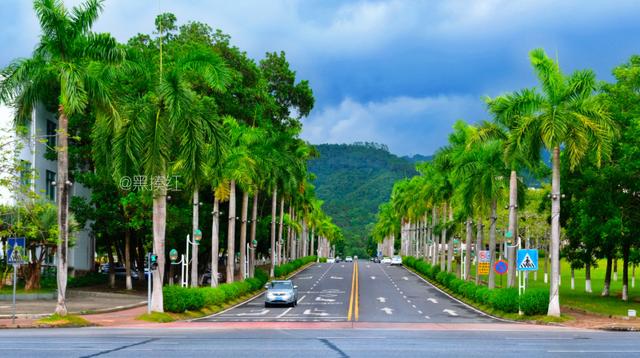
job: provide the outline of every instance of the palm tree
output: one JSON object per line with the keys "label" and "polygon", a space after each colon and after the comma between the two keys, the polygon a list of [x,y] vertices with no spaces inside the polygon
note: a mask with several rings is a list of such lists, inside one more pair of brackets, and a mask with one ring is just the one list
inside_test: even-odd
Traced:
{"label": "palm tree", "polygon": [[577,71],[567,76],[562,73],[557,62],[549,58],[541,48],[530,51],[530,61],[540,83],[541,91],[531,90],[518,92],[511,94],[512,101],[519,103],[521,107],[527,108],[528,115],[518,116],[507,146],[507,154],[525,149],[538,151],[544,148],[551,152],[552,163],[551,224],[551,277],[548,316],[560,316],[559,285],[560,207],[560,155],[561,149],[565,152],[571,168],[575,168],[586,154],[593,150],[598,162],[609,156],[616,130],[613,122],[605,107],[594,94],[597,86],[594,72],[590,70]]}
{"label": "palm tree", "polygon": [[57,259],[57,272],[58,298],[55,312],[61,315],[66,315],[67,250],[68,252],[69,220],[68,210],[69,204],[68,145],[68,126],[69,116],[82,116],[91,105],[100,112],[109,112],[113,111],[109,85],[105,81],[103,64],[112,64],[122,61],[123,53],[119,48],[115,39],[108,34],[91,32],[92,27],[102,10],[102,0],[89,0],[68,10],[60,0],[34,0],[34,8],[39,21],[42,33],[40,40],[31,58],[15,60],[1,72],[0,93],[0,101],[13,104],[16,108],[16,120],[20,123],[30,120],[31,113],[37,104],[47,102],[52,98],[58,98],[57,165],[58,242]]}

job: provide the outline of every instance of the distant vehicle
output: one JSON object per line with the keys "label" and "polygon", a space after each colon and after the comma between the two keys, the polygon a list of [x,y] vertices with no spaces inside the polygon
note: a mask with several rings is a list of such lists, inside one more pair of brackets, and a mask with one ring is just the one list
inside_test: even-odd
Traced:
{"label": "distant vehicle", "polygon": [[353,262],[353,258],[351,256],[347,256],[345,259],[345,262]]}
{"label": "distant vehicle", "polygon": [[341,259],[338,255],[335,259],[336,264],[337,263],[341,262]]}
{"label": "distant vehicle", "polygon": [[390,263],[392,266],[395,265],[402,265],[402,258],[399,256],[393,256]]}
{"label": "distant vehicle", "polygon": [[[212,276],[211,274],[211,270],[207,270],[203,275],[201,281],[201,285],[211,285],[211,280]],[[217,273],[218,282],[220,283],[224,281],[221,271]]]}
{"label": "distant vehicle", "polygon": [[329,257],[331,258],[327,258],[327,263],[334,263],[336,262],[335,258]]}
{"label": "distant vehicle", "polygon": [[376,256],[377,257],[373,257],[372,260],[374,263],[380,263],[381,261],[381,259],[380,258]]}
{"label": "distant vehicle", "polygon": [[382,258],[381,263],[386,264],[390,264],[391,262],[391,258],[387,257],[383,257],[383,260]]}
{"label": "distant vehicle", "polygon": [[297,305],[297,290],[298,286],[294,285],[291,280],[274,280],[264,286],[267,290],[265,297],[265,307],[269,307],[276,304],[289,305],[293,307]]}
{"label": "distant vehicle", "polygon": [[357,255],[353,257],[354,260],[358,260],[358,256]]}

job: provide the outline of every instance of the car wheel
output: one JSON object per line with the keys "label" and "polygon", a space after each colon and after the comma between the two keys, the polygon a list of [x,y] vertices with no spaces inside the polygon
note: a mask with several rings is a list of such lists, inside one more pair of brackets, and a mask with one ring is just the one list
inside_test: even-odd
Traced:
{"label": "car wheel", "polygon": [[266,303],[265,301],[265,306],[264,304],[265,308],[269,308],[270,307],[269,303]]}

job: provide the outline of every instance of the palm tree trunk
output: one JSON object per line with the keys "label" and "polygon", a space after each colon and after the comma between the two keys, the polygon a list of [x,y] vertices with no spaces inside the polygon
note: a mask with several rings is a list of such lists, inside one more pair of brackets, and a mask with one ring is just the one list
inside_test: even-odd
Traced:
{"label": "palm tree trunk", "polygon": [[551,254],[550,252],[551,264],[550,293],[550,297],[547,315],[560,317],[559,288],[559,278],[560,262],[559,257],[560,235],[560,201],[561,197],[560,190],[560,149],[557,145],[553,150],[552,163],[552,193],[551,222]]}
{"label": "palm tree trunk", "polygon": [[475,280],[475,284],[478,285],[480,284],[479,263],[479,252],[483,249],[482,245],[483,239],[483,223],[482,218],[483,217],[479,216],[477,225],[476,246],[476,267]]}
{"label": "palm tree trunk", "polygon": [[445,272],[446,266],[446,243],[447,245],[446,238],[447,232],[446,228],[447,220],[447,204],[446,201],[443,205],[442,218],[442,224],[443,222],[440,240],[441,247],[440,249],[441,257],[439,258],[440,262],[440,270]]}
{"label": "palm tree trunk", "polygon": [[278,244],[279,242],[278,251],[278,257],[276,263],[277,265],[281,264],[282,258],[283,241],[284,209],[284,195],[283,195],[280,200],[280,210],[278,238]]}
{"label": "palm tree trunk", "polygon": [[278,187],[274,186],[272,194],[272,207],[271,214],[272,218],[271,225],[271,240],[270,245],[271,249],[270,253],[271,257],[271,262],[269,276],[272,277],[274,276],[274,268],[277,263],[276,256],[277,258],[276,237],[276,224],[277,188]]}
{"label": "palm tree trunk", "polygon": [[465,248],[466,254],[464,259],[465,264],[464,277],[465,280],[469,280],[470,276],[471,253],[472,237],[473,236],[472,229],[472,222],[471,217],[468,217],[466,223],[466,239]]}
{"label": "palm tree trunk", "polygon": [[432,208],[432,223],[431,227],[432,227],[430,240],[431,239],[432,240],[434,247],[432,259],[432,266],[436,266],[438,261],[439,251],[439,246],[438,241],[436,237],[435,228],[437,224],[437,208],[435,204]]}
{"label": "palm tree trunk", "polygon": [[240,242],[240,275],[241,279],[245,279],[247,277],[246,262],[247,258],[246,251],[247,225],[248,211],[248,207],[249,195],[247,190],[243,190],[241,214]]}
{"label": "palm tree trunk", "polygon": [[591,266],[590,262],[587,262],[585,265],[585,292],[592,293],[591,278]]}
{"label": "palm tree trunk", "polygon": [[227,241],[227,273],[226,282],[229,283],[234,282],[235,266],[235,240],[236,208],[236,195],[235,180],[231,180],[230,185],[229,207],[229,211],[228,218],[229,219]]}
{"label": "palm tree trunk", "polygon": [[126,290],[132,290],[131,266],[131,255],[130,251],[131,235],[131,229],[127,227],[125,230],[125,272],[126,276],[125,280],[126,284]]}
{"label": "palm tree trunk", "polygon": [[[447,272],[451,273],[453,269],[453,265],[454,245],[454,237],[453,232],[450,236],[448,244],[447,257]],[[453,222],[453,209],[451,205],[451,202],[449,202],[449,222]],[[446,240],[446,235],[445,238]]]}
{"label": "palm tree trunk", "polygon": [[629,257],[630,249],[630,245],[627,241],[622,244],[623,265],[622,270],[623,268],[622,281],[622,297],[621,297],[623,301],[628,301],[628,282],[629,284],[628,275]]}
{"label": "palm tree trunk", "polygon": [[494,199],[491,206],[491,216],[489,237],[490,265],[488,287],[490,289],[495,289],[495,272],[493,269],[495,262],[495,256],[496,234],[497,206],[497,200]]}
{"label": "palm tree trunk", "polygon": [[199,284],[198,279],[198,247],[200,246],[195,243],[195,234],[198,229],[199,225],[199,197],[198,188],[196,187],[193,192],[192,199],[193,199],[192,220],[192,233],[191,238],[193,241],[192,248],[191,271],[191,287],[198,287]]}
{"label": "palm tree trunk", "polygon": [[157,256],[158,269],[152,273],[152,286],[151,311],[159,312],[163,312],[163,293],[162,291],[165,265],[165,242],[166,220],[166,189],[160,189],[160,192],[155,194],[153,200],[153,251]]}
{"label": "palm tree trunk", "polygon": [[57,271],[57,286],[58,290],[57,304],[54,312],[64,317],[67,313],[66,300],[66,293],[68,262],[68,215],[69,205],[68,196],[69,186],[67,185],[68,177],[68,118],[64,112],[62,105],[59,106],[59,126],[57,136],[57,145],[59,148],[57,154],[57,176],[56,180],[57,200],[58,204],[57,211],[58,216],[57,220],[58,228]]}
{"label": "palm tree trunk", "polygon": [[508,265],[507,278],[507,286],[512,288],[516,283],[516,250],[515,246],[518,241],[518,228],[517,205],[517,174],[515,170],[512,170],[510,174],[509,193],[509,216],[508,231],[512,233],[512,245],[507,250],[507,259]]}
{"label": "palm tree trunk", "polygon": [[219,201],[214,194],[212,222],[212,233],[211,256],[211,287],[217,287],[218,283],[218,270],[219,248]]}
{"label": "palm tree trunk", "polygon": [[310,255],[317,255],[317,254],[314,249],[315,248],[314,241],[314,227],[311,227],[310,245]]}
{"label": "palm tree trunk", "polygon": [[115,261],[113,253],[113,246],[111,237],[108,235],[105,236],[105,241],[107,248],[107,255],[109,263],[109,280],[108,280],[110,289],[114,289],[115,287]]}
{"label": "palm tree trunk", "polygon": [[609,296],[610,292],[611,276],[612,262],[612,258],[613,254],[609,253],[606,258],[606,265],[604,282],[603,289],[601,296]]}
{"label": "palm tree trunk", "polygon": [[251,252],[251,256],[249,261],[250,265],[249,276],[254,278],[255,268],[255,255],[257,247],[254,246],[254,242],[256,239],[257,217],[258,201],[258,191],[257,188],[255,194],[253,198],[252,215],[251,223],[250,244],[252,248],[250,251]]}
{"label": "palm tree trunk", "polygon": [[307,256],[307,242],[308,236],[306,220],[304,216],[302,218],[302,234],[300,246],[301,246],[301,257]]}

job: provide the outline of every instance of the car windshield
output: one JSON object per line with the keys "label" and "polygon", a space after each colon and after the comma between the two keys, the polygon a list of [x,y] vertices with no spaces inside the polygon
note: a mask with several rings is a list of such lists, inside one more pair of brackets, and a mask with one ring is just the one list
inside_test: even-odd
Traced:
{"label": "car windshield", "polygon": [[271,284],[271,288],[274,289],[290,289],[292,288],[292,284],[289,282],[274,282]]}

